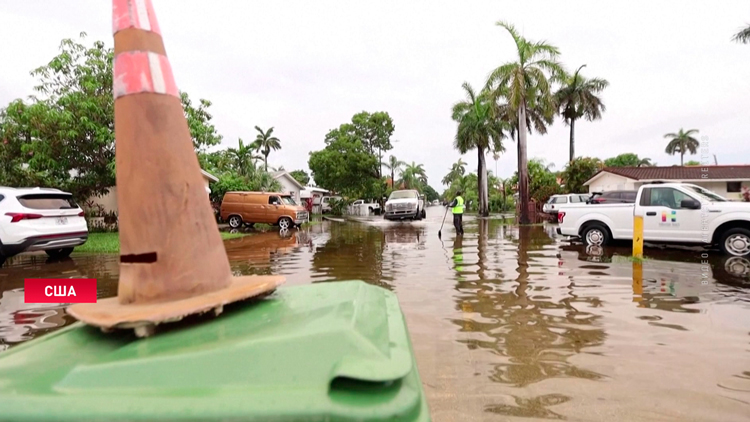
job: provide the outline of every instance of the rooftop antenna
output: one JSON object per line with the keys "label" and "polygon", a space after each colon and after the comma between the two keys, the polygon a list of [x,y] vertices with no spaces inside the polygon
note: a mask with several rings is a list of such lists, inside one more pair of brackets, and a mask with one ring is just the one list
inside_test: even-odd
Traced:
{"label": "rooftop antenna", "polygon": [[717,154],[713,154],[715,165],[718,165],[718,161],[716,155]]}

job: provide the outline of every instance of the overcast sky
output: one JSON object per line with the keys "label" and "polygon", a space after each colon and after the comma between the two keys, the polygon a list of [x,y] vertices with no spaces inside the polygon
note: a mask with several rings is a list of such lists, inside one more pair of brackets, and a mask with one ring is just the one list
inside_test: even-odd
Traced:
{"label": "overcast sky", "polygon": [[[425,164],[431,185],[441,190],[440,180],[460,155],[452,148],[455,126],[450,117],[451,105],[462,98],[461,84],[466,80],[478,89],[492,69],[515,58],[513,41],[495,22],[502,19],[512,23],[530,40],[546,40],[561,49],[561,60],[570,70],[587,63],[583,75],[606,78],[611,86],[602,94],[607,110],[601,121],[576,124],[577,154],[604,158],[631,151],[664,165],[679,164],[679,157],[664,154],[664,133],[695,128],[708,137],[710,149],[720,164],[750,163],[750,46],[732,43],[730,37],[750,21],[750,8],[746,0],[712,2],[698,1],[543,2],[539,1],[351,1],[237,1],[153,0],[178,86],[193,97],[212,100],[212,114],[226,146],[236,146],[238,137],[248,140],[255,138],[254,126],[274,127],[284,149],[269,156],[271,165],[307,169],[308,152],[322,148],[324,135],[359,111],[388,111],[396,124],[394,153],[400,160]],[[112,46],[110,0],[0,0],[0,37],[3,41],[0,74],[0,104],[31,94],[35,82],[28,71],[49,61],[57,52],[60,40],[86,31],[90,42],[101,40]],[[547,134],[529,137],[529,158],[538,157],[561,170],[568,157],[568,128],[558,119]],[[509,177],[516,169],[515,143],[507,141],[508,152],[497,163],[500,176]],[[476,153],[468,153],[464,158],[475,172]],[[496,164],[489,155],[487,164],[494,171]]]}

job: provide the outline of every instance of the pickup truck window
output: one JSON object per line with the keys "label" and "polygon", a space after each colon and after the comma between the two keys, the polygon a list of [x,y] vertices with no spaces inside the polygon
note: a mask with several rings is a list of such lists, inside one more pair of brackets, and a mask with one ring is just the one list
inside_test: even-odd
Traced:
{"label": "pickup truck window", "polygon": [[727,199],[715,194],[712,192],[702,188],[695,186],[688,186],[689,189],[695,192],[704,198],[710,201],[715,202],[727,202]]}
{"label": "pickup truck window", "polygon": [[694,199],[678,190],[673,188],[645,188],[641,200],[641,206],[662,206],[674,209],[680,209],[682,200],[687,199]]}
{"label": "pickup truck window", "polygon": [[581,197],[577,195],[573,195],[569,198],[571,199],[571,203],[580,203],[581,201]]}
{"label": "pickup truck window", "polygon": [[558,204],[567,203],[568,201],[567,197],[553,197],[550,203],[554,204]]}

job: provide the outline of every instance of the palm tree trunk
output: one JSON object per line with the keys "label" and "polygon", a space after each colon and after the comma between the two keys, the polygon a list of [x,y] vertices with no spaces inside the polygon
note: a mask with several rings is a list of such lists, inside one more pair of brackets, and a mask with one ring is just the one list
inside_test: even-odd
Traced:
{"label": "palm tree trunk", "polygon": [[681,151],[681,166],[684,166],[684,153],[685,152]]}
{"label": "palm tree trunk", "polygon": [[575,156],[575,148],[574,133],[575,119],[571,119],[570,124],[570,138],[569,153],[570,157],[569,161],[571,162],[574,160]]}
{"label": "palm tree trunk", "polygon": [[484,216],[488,216],[487,197],[487,174],[486,159],[483,148],[479,147],[477,148],[478,154],[478,210],[479,215]]}
{"label": "palm tree trunk", "polygon": [[265,154],[264,157],[264,171],[267,172],[268,170],[267,160],[268,154]]}
{"label": "palm tree trunk", "polygon": [[529,196],[528,175],[527,150],[526,146],[527,138],[527,132],[525,106],[525,101],[522,101],[519,107],[518,114],[518,134],[519,138],[518,147],[518,176],[519,174],[518,187],[520,207],[519,224],[530,224],[529,211]]}

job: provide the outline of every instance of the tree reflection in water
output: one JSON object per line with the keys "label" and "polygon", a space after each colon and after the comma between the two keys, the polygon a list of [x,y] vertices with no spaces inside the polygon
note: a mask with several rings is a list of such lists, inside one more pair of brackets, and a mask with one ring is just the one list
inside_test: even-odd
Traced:
{"label": "tree reflection in water", "polygon": [[[458,309],[464,311],[466,318],[452,321],[461,327],[463,332],[479,332],[492,340],[478,340],[474,339],[462,341],[471,349],[486,349],[503,357],[495,366],[490,377],[492,381],[518,387],[524,387],[550,378],[571,377],[595,380],[602,379],[602,375],[576,366],[566,361],[570,356],[580,353],[586,348],[603,345],[606,335],[604,330],[597,327],[599,316],[580,309],[602,306],[601,300],[593,297],[579,297],[568,288],[565,296],[557,300],[548,295],[552,293],[549,281],[530,277],[530,266],[542,266],[533,259],[534,252],[554,243],[541,227],[531,226],[517,227],[517,237],[506,228],[505,240],[490,245],[489,240],[497,237],[488,232],[490,226],[488,221],[480,221],[477,248],[478,267],[474,278],[459,282],[458,290],[462,293],[459,297]],[[488,277],[487,264],[487,250],[508,247],[509,243],[515,246],[517,253],[516,279],[494,278]],[[522,400],[527,408],[537,401],[544,402],[542,398]],[[491,411],[502,411],[504,405],[492,407]],[[506,408],[505,414],[522,416]],[[564,399],[556,396],[555,403]],[[472,319],[471,314],[479,316]]]}

